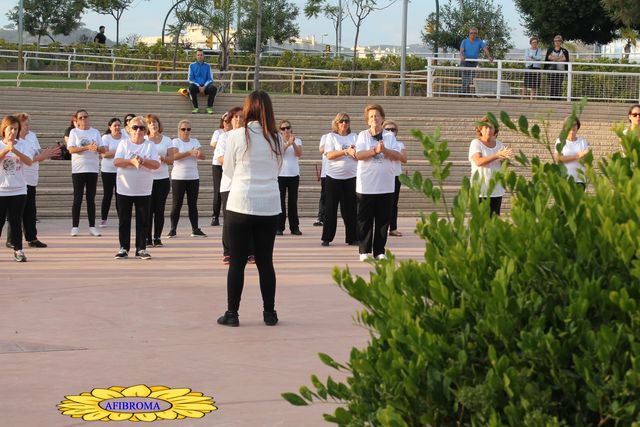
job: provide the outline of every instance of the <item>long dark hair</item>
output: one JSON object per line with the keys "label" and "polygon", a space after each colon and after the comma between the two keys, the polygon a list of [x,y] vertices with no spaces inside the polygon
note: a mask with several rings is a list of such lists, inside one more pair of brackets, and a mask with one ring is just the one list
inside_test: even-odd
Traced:
{"label": "long dark hair", "polygon": [[273,153],[280,159],[282,155],[281,144],[281,138],[277,130],[273,108],[271,100],[266,91],[258,90],[250,93],[245,100],[243,108],[243,114],[245,123],[245,134],[248,146],[250,142],[249,128],[246,124],[252,121],[256,121],[260,123],[263,135],[268,142]]}
{"label": "long dark hair", "polygon": [[113,123],[118,122],[122,123],[119,118],[115,117],[113,117],[108,121],[108,125],[104,135],[110,135],[111,133],[110,127]]}

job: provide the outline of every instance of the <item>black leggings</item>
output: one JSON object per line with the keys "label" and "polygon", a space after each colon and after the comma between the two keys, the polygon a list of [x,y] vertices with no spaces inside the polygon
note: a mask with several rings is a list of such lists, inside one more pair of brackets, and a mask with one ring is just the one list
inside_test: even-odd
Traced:
{"label": "black leggings", "polygon": [[98,173],[72,173],[73,190],[72,221],[72,227],[79,227],[80,213],[84,193],[86,188],[87,215],[90,228],[95,226],[95,199],[98,177]]}
{"label": "black leggings", "polygon": [[119,200],[119,235],[120,247],[130,251],[132,207],[135,205],[136,224],[136,250],[146,249],[146,237],[149,206],[151,196],[128,196],[117,194],[116,196]]}
{"label": "black leggings", "polygon": [[170,179],[168,178],[155,180],[153,182],[153,187],[150,202],[149,216],[147,232],[147,239],[160,238],[163,230],[165,218],[164,219],[166,202],[170,189]]}
{"label": "black leggings", "polygon": [[[113,196],[116,190],[116,183],[117,173],[113,172],[101,172],[102,183],[103,187],[103,196],[101,206],[101,220],[106,221],[107,220]],[[116,196],[116,213],[118,209],[118,199]]]}
{"label": "black leggings", "polygon": [[364,254],[371,253],[372,249],[374,257],[385,253],[385,247],[387,239],[391,214],[391,207],[393,199],[393,193],[377,194],[362,194],[358,193],[358,234],[360,242],[359,253]]}
{"label": "black leggings", "polygon": [[356,186],[356,178],[342,179],[335,179],[328,176],[326,178],[325,190],[326,196],[325,213],[323,225],[322,240],[332,242],[335,236],[337,227],[337,217],[338,205],[340,205],[341,214],[345,227],[345,239],[346,243],[351,244],[358,240],[357,227],[357,211]]}
{"label": "black leggings", "polygon": [[197,203],[199,191],[199,179],[193,180],[172,180],[171,185],[173,197],[172,208],[170,215],[171,225],[171,230],[175,231],[179,222],[180,214],[183,203],[185,192],[187,196],[189,221],[190,220],[192,230],[198,229],[198,212]]}
{"label": "black leggings", "polygon": [[[36,202],[36,187],[27,185],[27,192],[22,218],[22,226],[25,240],[29,242],[37,240],[36,215],[37,215]],[[7,243],[11,244],[11,238],[12,232],[11,223],[9,223],[7,230]]]}
{"label": "black leggings", "polygon": [[220,216],[221,206],[220,186],[222,175],[222,166],[218,165],[212,165],[213,191],[213,196],[212,217],[218,218]]}
{"label": "black leggings", "polygon": [[490,214],[500,216],[502,197],[500,196],[498,197],[492,197],[488,198],[482,197],[479,199],[481,203],[487,201],[485,200],[489,199],[490,205]]}
{"label": "black leggings", "polygon": [[393,201],[391,217],[390,222],[390,230],[397,230],[398,209],[399,199],[401,185],[398,175],[395,178],[395,187]]}
{"label": "black leggings", "polygon": [[317,219],[320,221],[324,221],[325,213],[325,189],[326,177],[322,177],[321,179],[320,177],[321,188],[318,208],[318,212]]}
{"label": "black leggings", "polygon": [[273,311],[275,304],[276,276],[273,264],[273,250],[278,220],[278,215],[266,216],[246,215],[231,211],[227,211],[224,225],[227,229],[230,252],[230,263],[227,280],[228,304],[228,311],[237,312],[239,307],[244,284],[244,272],[250,250],[250,243],[253,239],[255,260],[259,275],[260,288],[263,301],[263,307],[265,311]]}
{"label": "black leggings", "polygon": [[9,236],[9,241],[15,250],[22,250],[22,229],[23,213],[27,197],[26,195],[17,195],[13,196],[0,196],[0,233],[1,235],[6,219],[8,218],[10,230],[8,230]]}
{"label": "black leggings", "polygon": [[299,220],[297,203],[298,203],[299,176],[293,177],[278,177],[278,182],[279,186],[281,207],[282,212],[279,217],[278,229],[284,231],[287,215],[287,207],[288,209],[289,227],[291,231],[299,231]]}

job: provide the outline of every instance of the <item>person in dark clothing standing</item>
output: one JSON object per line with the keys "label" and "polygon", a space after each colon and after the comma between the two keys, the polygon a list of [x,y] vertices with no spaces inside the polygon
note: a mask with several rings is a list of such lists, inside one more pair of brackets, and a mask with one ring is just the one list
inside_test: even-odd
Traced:
{"label": "person in dark clothing standing", "polygon": [[569,53],[562,45],[563,39],[561,35],[556,35],[553,42],[553,46],[548,49],[545,56],[545,60],[551,63],[545,65],[545,70],[552,70],[552,73],[548,73],[548,80],[550,89],[550,99],[560,99],[562,95],[562,87],[567,67],[565,63],[569,62]]}
{"label": "person in dark clothing standing", "polygon": [[95,36],[93,42],[96,43],[104,45],[106,44],[105,27],[106,26],[101,26],[99,27],[99,31]]}

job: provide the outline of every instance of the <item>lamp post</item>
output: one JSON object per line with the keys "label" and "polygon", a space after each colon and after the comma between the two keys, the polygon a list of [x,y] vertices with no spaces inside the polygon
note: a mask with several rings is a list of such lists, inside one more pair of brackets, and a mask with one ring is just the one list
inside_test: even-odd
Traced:
{"label": "lamp post", "polygon": [[23,53],[23,33],[24,11],[24,7],[23,0],[20,0],[18,8],[18,71],[22,71]]}
{"label": "lamp post", "polygon": [[255,59],[254,82],[254,90],[260,90],[260,79],[259,75],[260,71],[260,64],[261,42],[261,29],[262,13],[263,0],[257,0],[257,5],[256,28],[256,38]]}
{"label": "lamp post", "polygon": [[403,8],[402,31],[401,61],[400,80],[400,96],[405,96],[406,88],[406,79],[405,77],[407,41],[407,24],[408,4],[408,0],[403,0]]}
{"label": "lamp post", "polygon": [[341,38],[342,34],[342,17],[343,13],[342,4],[342,0],[338,0],[338,21],[337,25],[338,29],[337,28],[336,49],[336,57],[340,57]]}

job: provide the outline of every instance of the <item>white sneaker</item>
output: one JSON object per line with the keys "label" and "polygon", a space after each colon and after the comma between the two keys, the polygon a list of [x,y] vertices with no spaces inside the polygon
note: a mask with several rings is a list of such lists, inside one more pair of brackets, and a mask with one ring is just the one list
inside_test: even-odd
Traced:
{"label": "white sneaker", "polygon": [[367,253],[363,254],[361,254],[360,253],[359,258],[361,262],[366,262],[370,257],[371,256]]}
{"label": "white sneaker", "polygon": [[375,258],[378,260],[383,260],[387,259],[386,255],[384,254],[380,254]]}
{"label": "white sneaker", "polygon": [[79,235],[80,231],[79,227],[72,227],[70,234],[70,236],[75,237]]}
{"label": "white sneaker", "polygon": [[89,234],[96,237],[101,236],[101,234],[98,230],[97,228],[93,227],[89,227]]}

